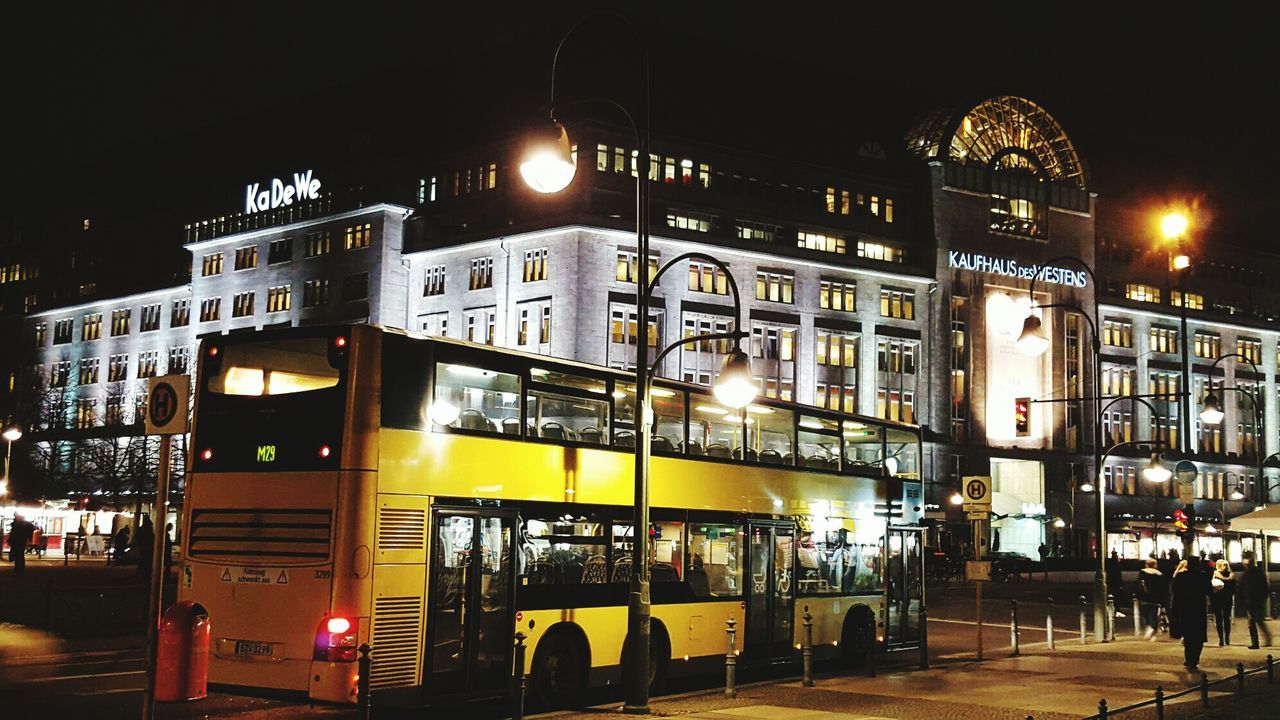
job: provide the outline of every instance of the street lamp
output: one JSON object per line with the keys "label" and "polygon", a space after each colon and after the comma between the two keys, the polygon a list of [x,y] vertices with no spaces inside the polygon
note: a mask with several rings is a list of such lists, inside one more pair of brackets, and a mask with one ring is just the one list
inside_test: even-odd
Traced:
{"label": "street lamp", "polygon": [[1221,408],[1219,401],[1216,395],[1210,392],[1205,397],[1203,403],[1204,408],[1200,413],[1200,418],[1205,424],[1212,425],[1217,425],[1221,424],[1224,418],[1225,414]]}
{"label": "street lamp", "polygon": [[[1104,492],[1101,486],[1102,444],[1101,420],[1102,416],[1101,375],[1102,364],[1101,341],[1097,326],[1100,316],[1097,278],[1089,264],[1076,256],[1059,256],[1045,262],[1042,267],[1053,267],[1062,262],[1074,263],[1086,272],[1094,289],[1092,316],[1077,304],[1064,302],[1035,306],[1035,289],[1041,273],[1037,272],[1032,276],[1028,292],[1034,306],[1025,321],[1018,343],[1019,350],[1029,355],[1039,355],[1047,351],[1050,343],[1044,333],[1041,318],[1033,311],[1055,308],[1074,310],[1087,322],[1091,332],[1093,363],[1094,465],[1098,488],[1096,515],[1098,548],[1093,597],[1096,637],[1103,642],[1107,639],[1106,626],[1108,622],[1108,594],[1106,584],[1106,540]],[[1082,485],[1082,491],[1090,492]]]}
{"label": "street lamp", "polygon": [[1172,476],[1172,471],[1160,462],[1159,455],[1157,452],[1153,452],[1148,465],[1143,471],[1144,478],[1150,482],[1159,483],[1167,482]]}
{"label": "street lamp", "polygon": [[[574,178],[575,170],[568,133],[556,117],[556,81],[559,56],[570,36],[587,21],[605,15],[623,23],[631,31],[642,65],[641,94],[643,102],[629,109],[626,104],[609,98],[597,97],[582,101],[602,103],[619,111],[631,126],[636,146],[636,231],[637,253],[636,276],[636,437],[634,467],[633,538],[626,641],[624,645],[623,674],[624,713],[648,713],[649,688],[650,598],[650,571],[648,562],[650,417],[652,379],[663,358],[671,351],[686,344],[708,340],[726,340],[735,344],[734,350],[728,353],[713,391],[718,401],[739,410],[749,404],[757,392],[747,355],[735,346],[747,335],[741,331],[741,304],[737,285],[726,264],[704,253],[686,253],[668,262],[650,280],[648,276],[649,243],[650,95],[649,59],[643,32],[627,16],[605,10],[585,16],[563,34],[551,61],[549,124],[543,124],[530,140],[520,166],[521,177],[536,192],[549,194],[564,190]],[[736,309],[734,331],[683,338],[657,353],[651,366],[648,360],[649,305],[659,278],[674,265],[694,257],[717,265],[726,275]]]}
{"label": "street lamp", "polygon": [[22,429],[15,425],[10,425],[4,429],[0,435],[6,442],[6,449],[3,478],[0,478],[0,495],[6,494],[8,490],[12,449],[12,444],[21,438],[23,434]]}

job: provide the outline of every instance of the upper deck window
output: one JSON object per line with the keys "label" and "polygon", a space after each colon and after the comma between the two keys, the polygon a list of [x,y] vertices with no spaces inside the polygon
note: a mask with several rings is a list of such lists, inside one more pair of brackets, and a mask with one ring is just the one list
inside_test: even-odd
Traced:
{"label": "upper deck window", "polygon": [[298,393],[333,387],[339,383],[339,371],[330,364],[326,338],[301,338],[221,347],[222,359],[218,371],[208,377],[207,389],[214,394],[248,396],[268,396]]}

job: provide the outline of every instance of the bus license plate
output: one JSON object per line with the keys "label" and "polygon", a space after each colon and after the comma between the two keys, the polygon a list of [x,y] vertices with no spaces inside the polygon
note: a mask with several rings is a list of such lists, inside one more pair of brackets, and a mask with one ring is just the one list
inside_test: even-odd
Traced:
{"label": "bus license plate", "polygon": [[235,641],[234,652],[237,655],[266,656],[271,656],[273,653],[273,647],[272,643],[257,642],[251,641]]}

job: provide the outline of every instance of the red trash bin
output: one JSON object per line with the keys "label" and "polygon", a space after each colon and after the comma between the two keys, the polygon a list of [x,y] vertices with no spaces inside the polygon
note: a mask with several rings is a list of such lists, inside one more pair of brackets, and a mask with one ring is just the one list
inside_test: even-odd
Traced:
{"label": "red trash bin", "polygon": [[161,623],[156,662],[156,701],[181,701],[201,699],[207,696],[208,661],[211,631],[209,615],[203,606],[187,600],[172,605],[164,614]]}

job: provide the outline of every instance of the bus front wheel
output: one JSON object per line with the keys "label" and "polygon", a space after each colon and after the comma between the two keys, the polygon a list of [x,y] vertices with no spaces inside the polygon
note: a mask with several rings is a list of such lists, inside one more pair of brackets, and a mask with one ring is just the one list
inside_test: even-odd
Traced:
{"label": "bus front wheel", "polygon": [[554,710],[578,707],[582,701],[585,684],[585,659],[575,643],[565,634],[559,634],[540,643],[536,652],[532,668],[532,689],[534,698],[543,709]]}

